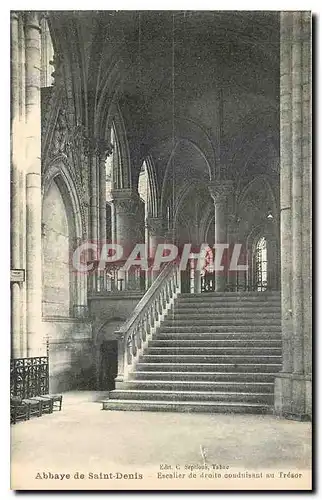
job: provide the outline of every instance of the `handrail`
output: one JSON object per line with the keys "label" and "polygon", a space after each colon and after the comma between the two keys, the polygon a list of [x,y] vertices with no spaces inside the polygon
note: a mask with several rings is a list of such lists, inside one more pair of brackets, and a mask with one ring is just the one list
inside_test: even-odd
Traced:
{"label": "handrail", "polygon": [[134,363],[142,352],[146,343],[159,325],[167,311],[171,306],[180,289],[180,273],[178,263],[174,262],[169,262],[163,269],[159,275],[137,305],[130,316],[115,333],[118,338],[118,373],[116,381],[123,381],[127,379],[130,370],[134,368]]}

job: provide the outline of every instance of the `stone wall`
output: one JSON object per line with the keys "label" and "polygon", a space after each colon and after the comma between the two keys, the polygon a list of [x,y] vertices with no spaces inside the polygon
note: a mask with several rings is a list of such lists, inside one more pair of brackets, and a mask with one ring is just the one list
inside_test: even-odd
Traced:
{"label": "stone wall", "polygon": [[83,322],[72,319],[54,317],[56,318],[48,318],[42,322],[44,336],[49,338],[49,362],[50,392],[54,393],[72,390],[86,390],[95,389],[94,382],[93,351],[92,334],[92,330],[90,322]]}

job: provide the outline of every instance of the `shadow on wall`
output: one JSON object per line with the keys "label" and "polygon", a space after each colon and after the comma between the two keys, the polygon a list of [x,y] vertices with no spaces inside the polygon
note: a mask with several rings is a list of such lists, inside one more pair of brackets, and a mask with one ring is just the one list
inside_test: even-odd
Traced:
{"label": "shadow on wall", "polygon": [[50,389],[51,393],[62,392],[73,390],[95,390],[96,386],[95,367],[94,362],[94,351],[92,342],[90,340],[78,342],[51,345],[49,354],[50,372]]}

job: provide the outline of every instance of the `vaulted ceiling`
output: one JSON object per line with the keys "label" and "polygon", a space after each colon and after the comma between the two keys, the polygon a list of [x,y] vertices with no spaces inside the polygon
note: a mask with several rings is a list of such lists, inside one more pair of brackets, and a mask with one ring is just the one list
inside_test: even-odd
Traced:
{"label": "vaulted ceiling", "polygon": [[80,68],[78,78],[82,78],[85,109],[82,118],[90,129],[92,121],[107,120],[108,112],[102,114],[102,109],[108,110],[110,103],[117,102],[123,117],[131,157],[132,169],[138,176],[143,159],[149,154],[154,161],[160,192],[171,167],[177,169],[178,190],[187,181],[207,182],[207,176],[234,178],[240,190],[257,174],[266,174],[278,182],[279,156],[279,12],[213,11],[121,11],[81,12],[51,12],[50,23],[55,43],[63,52],[68,50],[71,63]]}

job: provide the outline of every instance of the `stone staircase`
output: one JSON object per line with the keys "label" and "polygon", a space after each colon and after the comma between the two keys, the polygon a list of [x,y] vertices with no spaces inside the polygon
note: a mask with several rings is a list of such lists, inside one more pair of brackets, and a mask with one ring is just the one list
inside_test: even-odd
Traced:
{"label": "stone staircase", "polygon": [[116,389],[109,393],[109,398],[103,401],[103,410],[208,412],[269,413],[273,412],[274,392],[274,377],[281,368],[281,327],[280,294],[276,292],[233,292],[221,293],[217,292],[204,294],[180,294],[137,363],[135,369],[124,382],[116,382]]}

